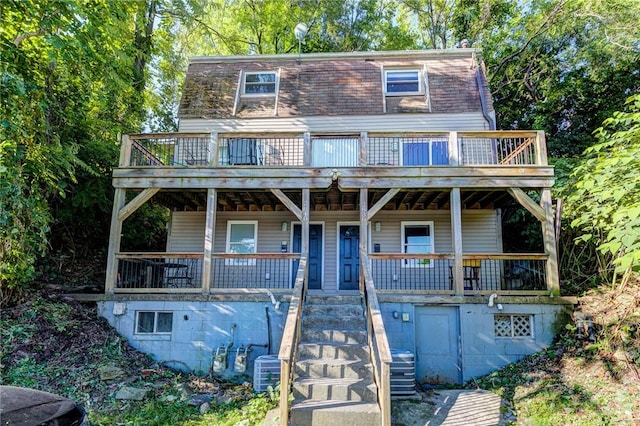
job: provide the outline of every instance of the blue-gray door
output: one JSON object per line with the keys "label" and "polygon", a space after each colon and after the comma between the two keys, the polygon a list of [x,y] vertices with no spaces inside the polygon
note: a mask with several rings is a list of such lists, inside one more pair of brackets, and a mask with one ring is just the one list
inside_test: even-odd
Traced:
{"label": "blue-gray door", "polygon": [[461,368],[459,334],[459,312],[458,307],[427,306],[415,309],[416,330],[416,378],[420,383],[439,384],[453,383],[457,384],[461,382],[462,373]]}
{"label": "blue-gray door", "polygon": [[404,143],[403,148],[403,165],[408,166],[435,165],[448,165],[447,141],[432,141],[430,142],[416,142]]}
{"label": "blue-gray door", "polygon": [[[309,248],[308,271],[308,289],[322,289],[322,283],[322,225],[318,224],[311,224],[309,227]],[[301,224],[295,224],[293,230],[293,246],[292,251],[299,254],[301,250]],[[293,264],[293,281],[295,281],[295,276],[297,272],[299,262],[297,259]]]}
{"label": "blue-gray door", "polygon": [[359,290],[359,271],[360,267],[359,250],[359,225],[341,225],[339,232],[339,290]]}

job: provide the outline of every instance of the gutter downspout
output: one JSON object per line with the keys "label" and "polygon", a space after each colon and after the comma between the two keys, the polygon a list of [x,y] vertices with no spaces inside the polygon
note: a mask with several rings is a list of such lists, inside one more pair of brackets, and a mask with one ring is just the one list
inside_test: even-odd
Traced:
{"label": "gutter downspout", "polygon": [[484,118],[487,122],[490,130],[496,130],[496,126],[494,120],[489,114],[487,108],[487,103],[483,86],[482,82],[482,78],[481,67],[477,58],[474,53],[473,57],[474,61],[476,82],[478,87],[481,106],[482,112]]}

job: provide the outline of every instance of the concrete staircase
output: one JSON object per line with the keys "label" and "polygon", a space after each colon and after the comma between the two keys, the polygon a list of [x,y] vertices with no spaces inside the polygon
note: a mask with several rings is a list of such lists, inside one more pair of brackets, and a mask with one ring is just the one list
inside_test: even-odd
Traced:
{"label": "concrete staircase", "polygon": [[327,425],[372,426],[381,424],[381,415],[377,400],[377,388],[373,379],[373,374],[367,342],[366,319],[361,296],[332,296],[308,295],[303,310],[300,343],[298,347],[293,386],[294,401],[291,407],[290,423],[292,426]]}

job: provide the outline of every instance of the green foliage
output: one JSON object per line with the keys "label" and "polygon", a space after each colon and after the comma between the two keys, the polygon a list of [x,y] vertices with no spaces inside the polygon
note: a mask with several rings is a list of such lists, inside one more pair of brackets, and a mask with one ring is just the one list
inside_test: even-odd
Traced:
{"label": "green foliage", "polygon": [[601,252],[612,256],[616,274],[622,274],[632,271],[640,272],[640,156],[640,96],[636,95],[627,100],[628,110],[614,113],[612,117],[605,120],[602,127],[595,132],[599,142],[585,151],[585,159],[576,169],[573,175],[576,181],[567,201],[568,213],[573,219],[572,226],[581,230],[582,235],[577,240],[596,243]]}

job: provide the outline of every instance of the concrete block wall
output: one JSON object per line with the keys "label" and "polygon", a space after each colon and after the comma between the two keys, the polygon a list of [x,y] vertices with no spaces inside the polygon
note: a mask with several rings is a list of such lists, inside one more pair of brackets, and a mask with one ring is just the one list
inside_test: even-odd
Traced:
{"label": "concrete block wall", "polygon": [[[216,351],[220,346],[230,344],[233,335],[234,346],[229,350],[228,361],[228,368],[219,375],[228,379],[242,374],[233,371],[236,350],[243,345],[268,343],[267,314],[271,325],[271,354],[278,354],[288,307],[287,303],[281,306],[277,313],[270,302],[209,302],[187,301],[134,301],[118,302],[108,301],[98,303],[98,314],[103,317],[136,349],[149,354],[158,362],[165,362],[167,366],[206,375],[210,371]],[[172,332],[167,334],[136,334],[135,329],[136,311],[152,311],[173,312]],[[246,375],[252,378],[254,361],[258,356],[268,354],[266,347],[253,346],[249,354]],[[116,314],[119,308],[123,313]]]}

